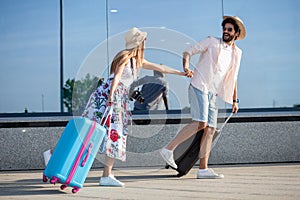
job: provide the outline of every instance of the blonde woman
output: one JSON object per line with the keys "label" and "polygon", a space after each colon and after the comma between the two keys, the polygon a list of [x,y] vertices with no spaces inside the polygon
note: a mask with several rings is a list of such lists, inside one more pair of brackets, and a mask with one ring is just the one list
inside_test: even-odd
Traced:
{"label": "blonde woman", "polygon": [[84,112],[83,116],[98,122],[99,123],[107,106],[111,106],[112,110],[112,114],[107,126],[108,131],[103,150],[105,157],[103,175],[100,180],[99,184],[102,186],[124,186],[124,184],[115,178],[112,173],[112,169],[115,159],[125,161],[126,157],[126,142],[128,131],[128,121],[130,117],[130,113],[128,110],[128,104],[129,100],[128,91],[131,84],[135,79],[136,81],[140,68],[159,71],[163,73],[175,74],[183,76],[188,75],[188,73],[179,71],[166,66],[150,62],[144,59],[144,54],[145,42],[147,34],[146,32],[142,32],[137,28],[134,27],[127,32],[125,36],[126,48],[118,53],[114,58],[111,65],[110,76],[105,84],[98,87],[94,93],[92,94]]}

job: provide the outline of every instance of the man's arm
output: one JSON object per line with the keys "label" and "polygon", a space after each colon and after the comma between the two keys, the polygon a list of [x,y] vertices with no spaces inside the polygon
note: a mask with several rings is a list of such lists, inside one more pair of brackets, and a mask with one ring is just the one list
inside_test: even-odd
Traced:
{"label": "man's arm", "polygon": [[188,52],[184,52],[183,55],[183,67],[184,71],[187,71],[189,69],[190,55]]}
{"label": "man's arm", "polygon": [[232,110],[233,113],[237,113],[239,108],[238,105],[237,90],[237,81],[236,81],[234,89],[233,99]]}
{"label": "man's arm", "polygon": [[189,68],[190,57],[191,57],[189,53],[188,52],[184,52],[183,55],[183,68],[185,72],[189,72],[188,73],[187,77],[191,78],[192,77],[194,72],[191,70]]}

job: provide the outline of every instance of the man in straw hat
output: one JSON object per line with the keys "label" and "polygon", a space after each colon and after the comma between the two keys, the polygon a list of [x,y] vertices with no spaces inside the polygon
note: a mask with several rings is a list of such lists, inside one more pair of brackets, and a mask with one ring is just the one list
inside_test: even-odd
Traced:
{"label": "man in straw hat", "polygon": [[[245,28],[241,19],[235,16],[224,16],[222,23],[223,33],[222,38],[209,37],[188,48],[183,54],[183,67],[185,71],[192,75],[191,82],[189,88],[189,100],[191,107],[192,122],[184,127],[169,144],[160,151],[163,158],[172,168],[177,168],[173,155],[173,151],[178,145],[186,140],[204,128],[204,132],[200,146],[200,165],[197,174],[197,178],[223,178],[223,174],[218,174],[208,167],[208,161],[210,153],[213,136],[217,125],[217,116],[218,112],[217,103],[217,95],[226,102],[232,105],[232,112],[235,113],[238,111],[237,81],[242,51],[235,45],[235,41],[244,39],[246,34]],[[190,70],[189,65],[190,57],[196,54],[201,54],[199,61],[195,67],[194,71]]]}

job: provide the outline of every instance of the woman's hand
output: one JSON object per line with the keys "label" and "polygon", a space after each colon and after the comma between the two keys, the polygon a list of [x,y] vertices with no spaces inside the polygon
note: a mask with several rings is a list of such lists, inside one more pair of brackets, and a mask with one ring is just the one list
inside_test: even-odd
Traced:
{"label": "woman's hand", "polygon": [[112,106],[113,105],[113,101],[112,101],[110,96],[109,96],[106,102],[106,106]]}
{"label": "woman's hand", "polygon": [[107,101],[106,104],[107,107],[111,107],[113,104],[113,102],[109,101]]}

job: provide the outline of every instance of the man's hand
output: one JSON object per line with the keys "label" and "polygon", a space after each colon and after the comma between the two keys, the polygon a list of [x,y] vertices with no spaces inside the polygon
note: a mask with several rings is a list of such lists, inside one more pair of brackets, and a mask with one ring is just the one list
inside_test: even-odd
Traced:
{"label": "man's hand", "polygon": [[232,107],[232,113],[237,113],[239,109],[238,104],[239,103],[233,102]]}

